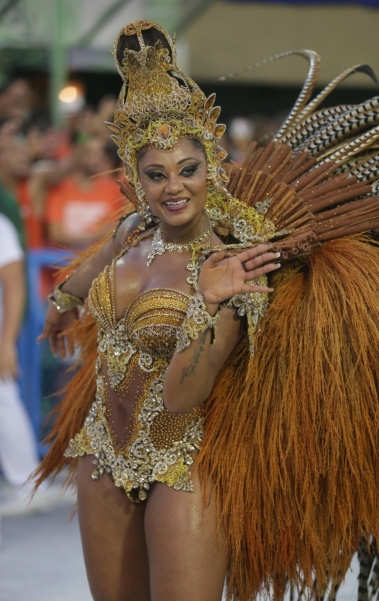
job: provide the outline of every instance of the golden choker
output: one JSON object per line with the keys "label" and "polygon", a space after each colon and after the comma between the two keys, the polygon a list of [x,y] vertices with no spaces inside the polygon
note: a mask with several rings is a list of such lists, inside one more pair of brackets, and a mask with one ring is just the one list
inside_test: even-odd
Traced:
{"label": "golden choker", "polygon": [[149,267],[152,261],[156,255],[163,255],[164,252],[171,252],[175,251],[179,252],[186,251],[191,251],[198,245],[209,237],[210,237],[213,230],[211,225],[199,236],[191,242],[184,244],[180,244],[165,242],[162,237],[162,229],[160,224],[154,234],[151,248],[148,255],[147,266]]}

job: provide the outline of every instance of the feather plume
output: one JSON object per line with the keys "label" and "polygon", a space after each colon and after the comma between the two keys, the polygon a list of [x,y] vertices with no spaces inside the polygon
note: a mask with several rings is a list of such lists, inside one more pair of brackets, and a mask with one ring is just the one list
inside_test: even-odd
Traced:
{"label": "feather plume", "polygon": [[295,268],[285,270],[273,277],[274,296],[257,338],[257,350],[254,358],[248,362],[242,344],[221,374],[207,402],[204,443],[198,461],[201,477],[206,481],[212,480],[219,502],[219,511],[227,527],[230,549],[229,594],[242,601],[252,600],[260,589],[273,587],[276,599],[282,596],[287,577],[299,586],[311,587],[315,574],[319,587],[345,572],[362,536],[379,535],[379,407],[378,399],[379,313],[379,247],[368,238],[355,237],[335,240],[314,251]]}

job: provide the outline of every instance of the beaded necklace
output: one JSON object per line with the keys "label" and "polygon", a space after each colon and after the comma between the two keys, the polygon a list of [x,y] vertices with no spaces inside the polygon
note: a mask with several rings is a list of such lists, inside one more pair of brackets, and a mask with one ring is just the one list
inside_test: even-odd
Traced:
{"label": "beaded necklace", "polygon": [[205,240],[211,235],[212,231],[212,227],[210,224],[208,227],[202,234],[192,241],[185,244],[177,244],[168,242],[164,242],[162,235],[162,229],[160,224],[154,234],[151,247],[147,259],[147,266],[149,267],[155,256],[159,255],[161,256],[165,252],[171,252],[175,251],[179,252],[186,251],[191,251],[198,245]]}

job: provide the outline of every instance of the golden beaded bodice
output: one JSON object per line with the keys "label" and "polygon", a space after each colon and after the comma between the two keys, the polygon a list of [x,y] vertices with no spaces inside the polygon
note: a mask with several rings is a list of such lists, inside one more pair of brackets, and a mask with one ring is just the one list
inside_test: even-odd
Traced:
{"label": "golden beaded bodice", "polygon": [[188,307],[188,296],[177,291],[166,289],[152,289],[140,294],[130,307],[125,318],[125,329],[132,343],[140,352],[144,352],[154,356],[169,358],[173,355],[177,341],[177,332],[180,327]]}
{"label": "golden beaded bodice", "polygon": [[[92,475],[96,479],[106,471],[112,475],[116,485],[124,488],[131,500],[145,500],[150,484],[157,480],[177,489],[193,490],[188,468],[193,462],[191,454],[200,444],[202,433],[202,408],[198,407],[188,414],[170,414],[165,407],[163,400],[164,375],[176,347],[179,332],[189,305],[189,296],[179,291],[167,288],[151,289],[143,292],[131,303],[123,317],[117,321],[115,310],[114,265],[106,268],[93,282],[88,299],[88,307],[98,327],[97,395],[83,428],[71,441],[66,453],[69,458],[94,453],[96,468]],[[120,430],[119,408],[122,403],[132,416],[128,432],[121,443],[115,433],[115,426]]]}
{"label": "golden beaded bodice", "polygon": [[142,371],[151,372],[160,369],[164,363],[167,363],[174,353],[177,341],[177,334],[189,306],[189,296],[178,291],[164,288],[147,290],[138,295],[128,308],[123,318],[117,321],[115,314],[114,281],[113,267],[107,267],[93,283],[89,297],[89,308],[99,328],[99,350],[101,355],[106,358],[108,365],[109,377],[112,387],[116,389],[123,381],[127,366],[132,356],[137,353],[139,366]]}

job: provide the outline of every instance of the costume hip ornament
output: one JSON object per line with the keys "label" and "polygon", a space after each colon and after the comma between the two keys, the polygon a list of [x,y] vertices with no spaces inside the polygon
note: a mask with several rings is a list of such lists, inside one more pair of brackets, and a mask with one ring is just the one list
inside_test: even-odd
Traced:
{"label": "costume hip ornament", "polygon": [[[120,36],[137,35],[140,51],[125,50],[123,62],[115,64],[124,81],[113,123],[109,124],[136,195],[131,198],[142,218],[140,228],[128,239],[128,248],[157,231],[155,217],[150,214],[137,171],[138,153],[147,146],[170,150],[181,137],[197,137],[204,146],[208,167],[208,200],[206,209],[213,227],[228,246],[247,247],[270,239],[281,253],[282,270],[269,278],[275,290],[267,308],[267,296],[245,293],[228,302],[247,318],[249,336],[243,339],[222,370],[205,405],[204,436],[197,463],[202,482],[212,481],[229,544],[228,595],[236,601],[250,601],[263,588],[279,599],[289,585],[308,590],[309,597],[323,595],[328,585],[338,587],[357,547],[379,534],[379,327],[379,251],[374,232],[379,226],[379,200],[376,194],[379,184],[379,101],[376,97],[361,104],[318,109],[333,89],[351,74],[361,70],[374,77],[369,67],[360,65],[347,70],[310,101],[319,69],[319,57],[312,51],[285,53],[275,59],[298,53],[310,62],[309,74],[296,104],[273,141],[264,149],[253,143],[241,167],[220,165],[227,154],[218,144],[225,127],[217,123],[220,107],[213,107],[214,95],[206,99],[198,86],[177,68],[174,44],[162,27],[148,21],[136,21],[122,30],[116,40],[115,53]],[[52,446],[39,471],[41,480],[60,471],[65,464],[63,455],[71,438],[80,430],[93,401],[96,349],[89,344],[97,330],[84,310],[80,326],[72,332],[83,347],[83,367],[71,382],[50,441]],[[164,35],[168,45],[145,46],[143,32],[153,27]],[[201,267],[200,259],[213,250],[204,239],[193,250],[192,272]],[[150,261],[160,252],[159,229]]]}

